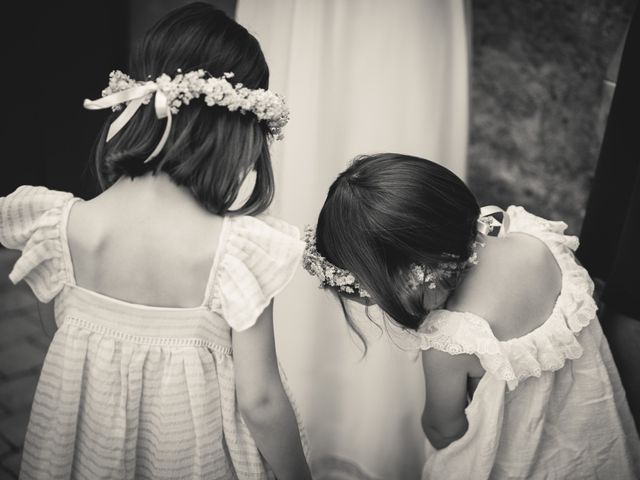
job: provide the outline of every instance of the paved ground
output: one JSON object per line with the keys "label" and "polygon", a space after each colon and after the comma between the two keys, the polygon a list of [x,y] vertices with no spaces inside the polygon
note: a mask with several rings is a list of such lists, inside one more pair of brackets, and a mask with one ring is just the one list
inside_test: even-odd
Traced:
{"label": "paved ground", "polygon": [[6,277],[17,256],[16,252],[0,249],[0,479],[16,479],[18,473],[22,446],[30,411],[31,404],[44,357],[50,341],[51,328],[47,336],[39,315],[36,301],[25,283],[14,287]]}

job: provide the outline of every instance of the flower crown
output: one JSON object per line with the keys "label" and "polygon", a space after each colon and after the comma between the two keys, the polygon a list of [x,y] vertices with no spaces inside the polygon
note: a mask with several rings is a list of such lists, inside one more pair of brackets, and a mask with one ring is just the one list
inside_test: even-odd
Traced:
{"label": "flower crown", "polygon": [[140,106],[148,104],[155,94],[154,108],[158,119],[167,118],[165,130],[160,142],[151,155],[146,159],[145,163],[159,154],[167,139],[171,125],[171,115],[178,113],[180,107],[202,96],[208,106],[219,105],[231,111],[238,111],[242,114],[253,113],[259,121],[266,122],[270,131],[278,140],[283,138],[282,130],[289,120],[289,112],[282,97],[269,90],[248,88],[239,83],[234,86],[227,80],[234,77],[234,73],[224,73],[222,77],[216,78],[201,69],[184,73],[178,68],[176,77],[172,78],[166,74],[162,74],[154,80],[144,81],[135,80],[119,70],[112,71],[109,76],[109,86],[102,91],[102,98],[97,100],[85,99],[83,107],[94,110],[108,108],[117,111],[122,109],[122,103],[127,105],[121,115],[111,124],[107,136],[107,142],[128,122]]}
{"label": "flower crown", "polygon": [[[303,255],[303,266],[310,274],[319,278],[321,288],[330,287],[351,295],[358,295],[363,298],[370,298],[370,294],[362,287],[351,272],[334,265],[318,252],[316,245],[316,238],[315,229],[309,225],[305,227],[304,241],[306,245]],[[439,263],[435,268],[415,263],[411,265],[409,269],[407,283],[410,288],[417,289],[424,285],[429,289],[435,289],[439,283],[478,263],[477,256],[477,249],[486,245],[481,241],[477,239],[472,243],[472,253],[468,259],[460,261],[458,256],[451,254],[442,254],[450,260]],[[495,227],[502,224],[494,218],[487,216],[478,220],[478,231],[480,235],[486,235]]]}
{"label": "flower crown", "polygon": [[315,229],[308,224],[305,228],[304,239],[306,245],[303,255],[303,266],[310,274],[319,278],[321,283],[320,287],[332,287],[336,288],[340,291],[350,294],[357,294],[361,297],[366,298],[370,297],[367,291],[356,281],[354,276],[348,271],[340,268],[334,265],[330,262],[317,251]]}

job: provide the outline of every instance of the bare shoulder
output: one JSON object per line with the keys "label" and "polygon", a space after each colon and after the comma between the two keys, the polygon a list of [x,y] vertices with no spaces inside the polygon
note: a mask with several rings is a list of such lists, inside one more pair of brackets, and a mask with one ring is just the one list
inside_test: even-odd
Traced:
{"label": "bare shoulder", "polygon": [[504,252],[505,258],[505,266],[511,266],[504,269],[503,276],[504,287],[521,296],[535,299],[537,309],[549,296],[553,304],[560,292],[562,281],[562,274],[559,266],[552,252],[544,242],[537,238],[527,234],[520,234],[516,233],[511,235],[506,239]]}
{"label": "bare shoulder", "polygon": [[484,251],[480,252],[480,262],[469,274],[448,305],[451,309],[473,313],[485,319],[491,326],[496,337],[502,340],[520,337],[544,323],[551,313],[562,287],[562,273],[552,253],[544,242],[530,235],[514,233],[505,238],[491,240]]}
{"label": "bare shoulder", "polygon": [[67,238],[72,251],[95,250],[101,238],[100,231],[100,226],[104,224],[100,210],[91,200],[89,201],[79,201],[75,203],[70,210],[67,225]]}
{"label": "bare shoulder", "polygon": [[557,263],[553,254],[547,245],[541,240],[531,235],[522,233],[511,233],[505,240],[506,247],[503,251],[506,258],[521,268],[525,268],[532,273],[551,273],[555,271],[559,274],[559,269]]}

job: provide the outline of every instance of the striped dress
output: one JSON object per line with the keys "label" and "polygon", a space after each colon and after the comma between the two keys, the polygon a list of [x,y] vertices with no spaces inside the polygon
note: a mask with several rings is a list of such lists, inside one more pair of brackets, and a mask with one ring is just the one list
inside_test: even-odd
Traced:
{"label": "striped dress", "polygon": [[66,234],[66,222],[72,206],[78,200],[70,194],[27,185],[0,200],[0,242],[8,248],[23,250],[9,277],[14,283],[24,279],[41,302],[54,300],[57,329],[46,358],[35,395],[24,447],[20,476],[24,479],[108,478],[112,479],[155,478],[257,479],[272,478],[237,408],[230,329],[242,330],[252,326],[273,297],[288,283],[298,265],[303,246],[296,228],[267,216],[226,217],[202,305],[194,308],[168,308],[139,305],[113,299],[76,285]]}

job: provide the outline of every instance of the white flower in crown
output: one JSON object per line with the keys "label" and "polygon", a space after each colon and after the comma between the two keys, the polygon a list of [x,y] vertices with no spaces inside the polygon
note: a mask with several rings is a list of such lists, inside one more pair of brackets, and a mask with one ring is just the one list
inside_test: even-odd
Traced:
{"label": "white flower in crown", "polygon": [[[153,81],[147,82],[135,80],[118,70],[110,72],[109,85],[102,92],[103,97],[149,83],[155,83],[157,87],[166,97],[169,108],[172,114],[177,114],[182,105],[189,105],[192,100],[202,97],[207,106],[218,105],[232,111],[238,111],[242,114],[253,113],[259,121],[266,122],[272,134],[278,139],[283,139],[282,130],[289,120],[289,113],[283,98],[277,94],[268,90],[260,89],[250,89],[239,83],[234,86],[228,80],[234,77],[233,73],[226,72],[219,78],[211,77],[209,73],[202,69],[184,73],[179,69],[177,75],[172,78],[166,74],[162,74]],[[143,103],[148,104],[154,93],[150,93],[144,98]],[[113,105],[113,110],[121,110],[122,104]]]}
{"label": "white flower in crown", "polygon": [[[104,97],[120,91],[128,90],[128,89],[132,88],[138,84],[135,80],[131,79],[129,76],[118,70],[116,70],[109,73],[109,82],[108,87],[102,90],[101,94]],[[120,110],[122,107],[122,105],[116,105],[112,107],[114,111]],[[149,95],[149,99],[152,97]],[[148,99],[146,103],[148,103]]]}
{"label": "white flower in crown", "polygon": [[304,239],[306,245],[303,257],[303,266],[310,274],[319,278],[322,287],[331,287],[348,294],[357,294],[363,298],[369,298],[370,296],[366,290],[359,284],[351,273],[332,264],[317,251],[315,231],[312,226],[306,226]]}

